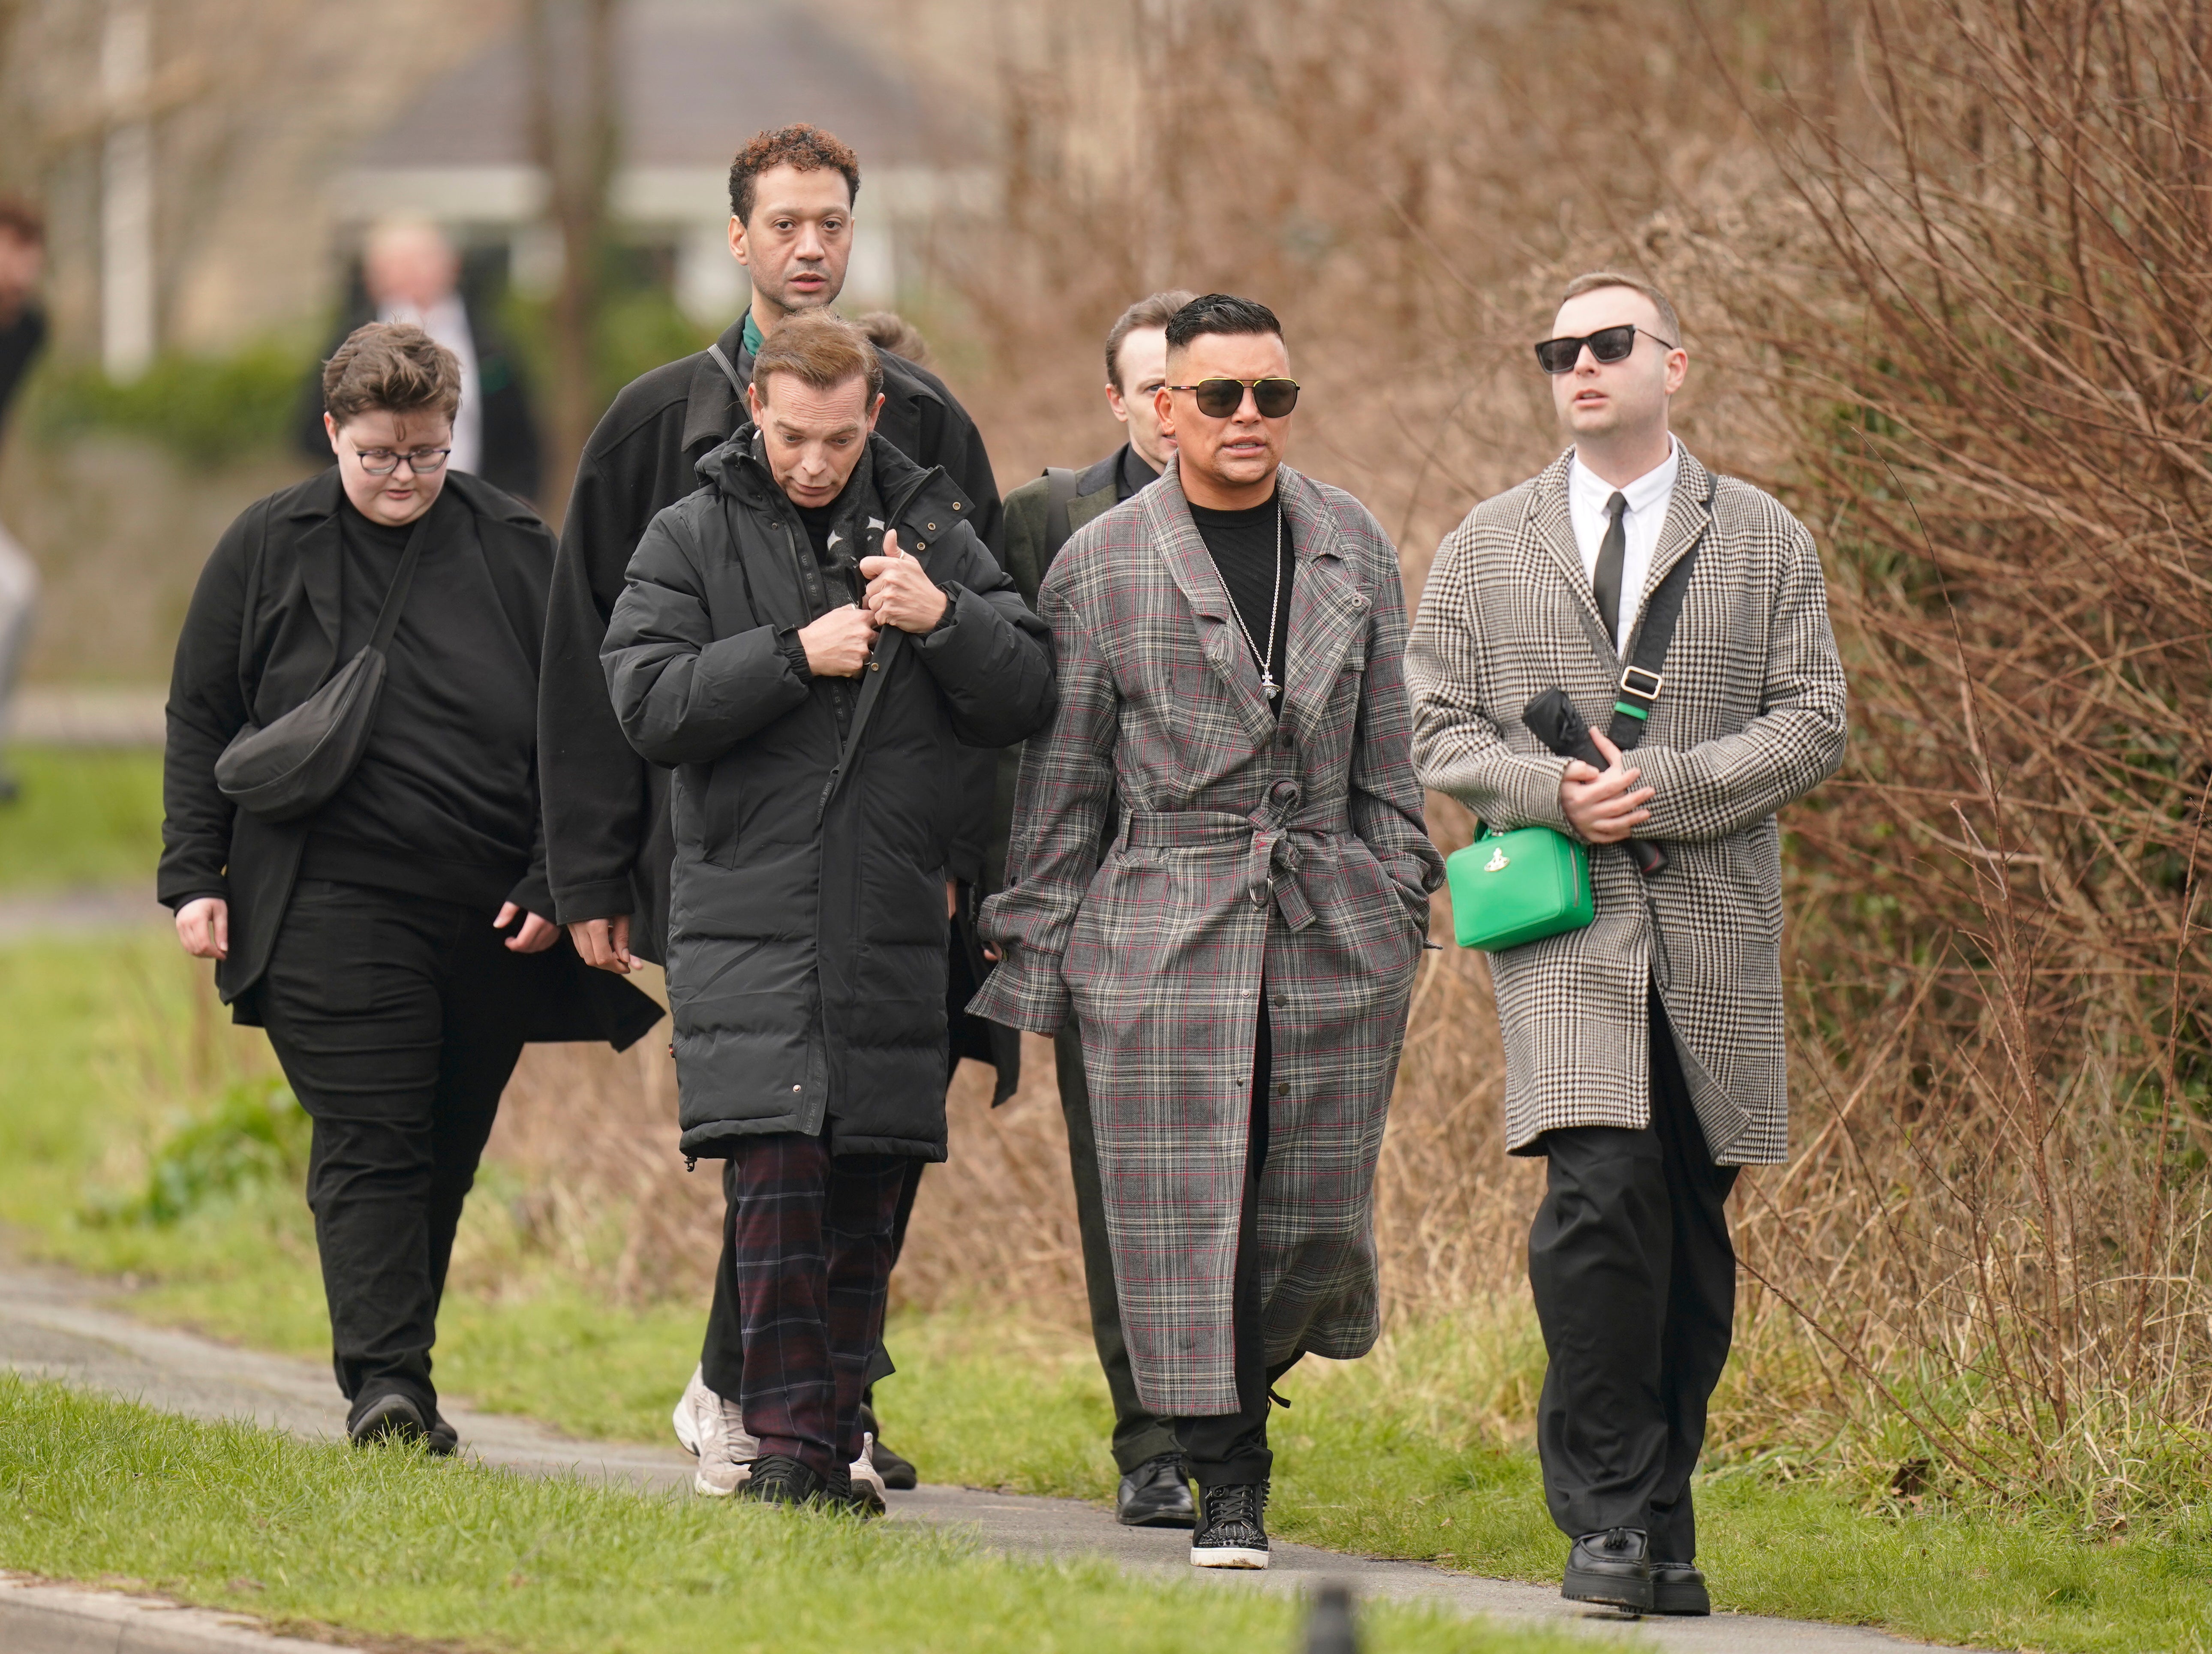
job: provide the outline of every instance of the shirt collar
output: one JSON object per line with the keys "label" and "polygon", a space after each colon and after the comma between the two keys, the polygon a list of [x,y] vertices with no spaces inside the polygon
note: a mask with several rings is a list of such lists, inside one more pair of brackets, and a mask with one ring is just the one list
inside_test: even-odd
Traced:
{"label": "shirt collar", "polygon": [[1618,490],[1581,464],[1578,453],[1571,463],[1568,479],[1571,493],[1602,514],[1613,493],[1619,491],[1625,495],[1630,514],[1638,515],[1664,503],[1671,495],[1680,471],[1681,449],[1670,432],[1668,455],[1661,464]]}

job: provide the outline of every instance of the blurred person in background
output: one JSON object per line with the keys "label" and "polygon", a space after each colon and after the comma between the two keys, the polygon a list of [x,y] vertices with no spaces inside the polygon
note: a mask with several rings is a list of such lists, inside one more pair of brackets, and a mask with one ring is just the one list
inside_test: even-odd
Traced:
{"label": "blurred person in background", "polygon": [[879,351],[893,355],[915,366],[926,366],[931,358],[927,342],[918,328],[903,317],[889,311],[868,312],[854,319],[856,324]]}
{"label": "blurred person in background", "polygon": [[1298,394],[1278,319],[1255,301],[1216,293],[1190,301],[1170,319],[1158,417],[1177,446],[1161,478],[1079,530],[1045,575],[1038,606],[1055,640],[1059,709],[1024,756],[1006,887],[986,909],[986,933],[1004,957],[973,1010],[1042,1035],[1078,1028],[1123,1333],[1140,1404],[1171,1426],[1200,1496],[1189,1560],[1201,1568],[1267,1568],[1271,1386],[1307,1353],[1344,1360],[1366,1353],[1380,1331],[1372,1183],[1440,859],[1425,832],[1401,670],[1406,621],[1395,548],[1364,506],[1282,464]]}
{"label": "blurred person in background", "polygon": [[[216,961],[216,984],[239,1023],[263,1027],[313,1128],[307,1185],[331,1322],[334,1366],[353,1441],[408,1438],[450,1453],[455,1434],[439,1415],[429,1350],[456,1227],[503,1089],[526,1042],[605,1039],[620,1049],[646,1033],[662,1012],[629,983],[584,967],[551,917],[535,773],[537,672],[554,537],[523,503],[449,464],[461,368],[453,354],[411,325],[369,324],[343,342],[323,371],[326,438],[337,465],[251,505],[224,533],[201,574],[179,641],[169,702],[159,894],[188,953]],[[398,615],[366,749],[333,794],[303,817],[275,822],[235,806],[216,784],[216,762],[233,739],[296,709],[374,636],[388,600]]]}
{"label": "blurred person in background", "polygon": [[[1438,547],[1407,654],[1420,779],[1464,804],[1494,831],[1544,826],[1586,845],[1596,916],[1589,925],[1488,955],[1506,1057],[1507,1152],[1545,1158],[1547,1189],[1529,1232],[1528,1275],[1547,1354],[1536,1434],[1549,1514],[1571,1542],[1562,1595],[1640,1613],[1705,1615],[1711,1604],[1697,1554],[1691,1480],[1703,1448],[1709,1399],[1730,1351],[1736,1267],[1725,1207],[1741,1167],[1787,1158],[1787,1066],[1783,1021],[1781,843],[1774,812],[1832,774],[1844,754],[1846,690],[1813,537],[1780,503],[1747,483],[1707,471],[1669,433],[1669,408],[1690,368],[1678,314],[1658,289],[1629,276],[1596,271],[1571,281],[1537,356],[1572,445],[1537,477],[1478,505]],[[1522,721],[1532,698],[1565,690],[1589,723],[1606,769],[1554,755]],[[1664,841],[1668,864],[1647,879],[1627,851],[1630,839]]]}
{"label": "blurred person in background", "polygon": [[[386,220],[371,229],[362,249],[360,301],[337,332],[340,341],[369,321],[404,322],[419,326],[454,356],[461,368],[463,396],[453,433],[452,469],[476,475],[527,502],[538,500],[542,463],[540,438],[516,354],[483,304],[471,304],[461,290],[462,260],[442,231],[428,221],[408,218]],[[312,458],[328,459],[330,445],[323,429],[319,380],[303,386],[299,435],[301,449]]]}
{"label": "blurred person in background", "polygon": [[[1112,413],[1127,429],[1127,440],[1115,452],[1081,470],[1053,469],[1009,493],[1005,503],[1006,569],[1032,608],[1053,559],[1073,533],[1158,478],[1175,449],[1174,438],[1163,429],[1155,398],[1166,380],[1166,325],[1195,295],[1175,289],[1152,295],[1130,306],[1112,325],[1105,340],[1105,398]],[[1194,1524],[1195,1511],[1172,1425],[1146,1410],[1138,1397],[1121,1326],[1078,1027],[1071,1020],[1054,1037],[1058,1087],[1066,1122],[1094,1342],[1114,1407],[1113,1453],[1121,1475],[1115,1501],[1117,1518],[1125,1525],[1187,1528]],[[1000,754],[988,888],[1000,889],[1012,823],[1021,748]]]}
{"label": "blurred person in background", "polygon": [[[0,197],[0,435],[9,407],[44,345],[47,332],[46,314],[37,295],[46,255],[44,219],[28,203]],[[36,563],[0,523],[0,737],[8,732],[13,696],[29,647],[35,618],[40,582]],[[12,803],[20,794],[20,785],[5,766],[0,764],[0,804]]]}
{"label": "blurred person in background", "polygon": [[908,1161],[945,1158],[948,869],[966,811],[960,750],[1018,742],[1050,715],[1054,680],[1047,635],[963,514],[953,483],[873,433],[884,398],[881,359],[858,327],[818,308],[784,320],[757,350],[746,423],[700,467],[709,485],[657,514],[634,556],[602,654],[612,708],[641,756],[673,769],[677,846],[667,966],[684,1153],[724,1158],[730,1207],[726,1323],[708,1337],[704,1380],[718,1398],[736,1400],[750,1450],[735,1491],[763,1502],[884,1508],[868,1468],[862,1396],[879,1337]]}
{"label": "blurred person in background", "polygon": [[[700,462],[745,424],[753,360],[763,342],[789,315],[833,305],[846,281],[860,177],[859,158],[832,134],[804,124],[757,134],[734,158],[729,176],[731,252],[750,277],[750,303],[710,348],[644,374],[618,394],[581,453],[556,565],[541,693],[541,762],[551,885],[560,918],[587,962],[617,973],[665,958],[673,839],[668,769],[641,757],[624,735],[610,700],[599,652],[632,556],[656,514],[701,489]],[[880,351],[884,398],[875,432],[917,465],[942,467],[953,490],[946,508],[996,553],[1001,507],[988,455],[975,424],[937,375],[896,355]],[[959,755],[969,807],[955,842],[952,871],[957,921],[948,942],[954,976],[983,970],[974,918],[988,831],[994,755],[978,750]],[[732,1493],[752,1450],[739,1422],[735,1391],[719,1396],[696,1371],[674,1412],[677,1438],[701,1459],[696,1485],[708,1493]],[[726,1230],[706,1347],[734,1364],[738,1347],[730,1233]],[[1018,1040],[963,1021],[952,1031],[953,1052],[988,1052],[999,1066],[998,1096],[1010,1095],[1018,1077]],[[913,1487],[915,1472],[875,1435],[875,1460],[892,1487]],[[902,1237],[922,1160],[911,1159],[896,1237]],[[878,1378],[892,1369],[880,1349],[872,1371]]]}

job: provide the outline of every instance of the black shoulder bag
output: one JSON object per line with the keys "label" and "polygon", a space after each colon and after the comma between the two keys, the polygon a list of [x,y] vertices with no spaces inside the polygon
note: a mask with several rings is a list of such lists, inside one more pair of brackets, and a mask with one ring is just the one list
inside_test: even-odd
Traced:
{"label": "black shoulder bag", "polygon": [[378,616],[372,639],[307,700],[264,727],[249,722],[228,745],[214,765],[216,784],[224,796],[240,808],[273,824],[291,821],[313,812],[334,795],[357,766],[367,747],[387,672],[387,654],[417,565],[428,513],[416,521]]}

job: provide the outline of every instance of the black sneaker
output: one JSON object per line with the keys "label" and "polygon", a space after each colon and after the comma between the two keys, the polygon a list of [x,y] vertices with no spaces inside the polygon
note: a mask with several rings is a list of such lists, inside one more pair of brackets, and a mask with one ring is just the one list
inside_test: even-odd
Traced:
{"label": "black sneaker", "polygon": [[849,1465],[842,1465],[823,1482],[823,1500],[832,1508],[852,1511],[865,1519],[885,1516],[888,1508],[881,1494],[871,1481],[853,1477]]}
{"label": "black sneaker", "polygon": [[1269,1566],[1269,1543],[1264,1527],[1264,1510],[1270,1484],[1265,1482],[1222,1485],[1200,1490],[1201,1510],[1192,1543],[1191,1560],[1194,1566],[1264,1570]]}
{"label": "black sneaker", "polygon": [[1122,1526],[1188,1529],[1195,1526],[1196,1514],[1182,1455],[1170,1451],[1148,1459],[1121,1478],[1115,1503],[1117,1520]]}
{"label": "black sneaker", "polygon": [[434,1412],[423,1438],[427,1450],[434,1456],[453,1456],[458,1452],[458,1431],[439,1413]]}
{"label": "black sneaker", "polygon": [[1654,1612],[1653,1568],[1648,1555],[1646,1533],[1641,1529],[1618,1528],[1581,1536],[1574,1542],[1565,1572],[1562,1595],[1567,1599],[1613,1607],[1633,1613]]}
{"label": "black sneaker", "polygon": [[871,1407],[863,1404],[859,1415],[860,1428],[874,1438],[869,1450],[870,1461],[882,1479],[886,1488],[892,1491],[914,1491],[918,1486],[918,1472],[914,1465],[884,1443],[878,1421]]}
{"label": "black sneaker", "polygon": [[735,1489],[738,1497],[775,1505],[800,1505],[820,1502],[826,1490],[823,1476],[797,1459],[783,1455],[768,1455],[754,1460],[749,1478]]}
{"label": "black sneaker", "polygon": [[1711,1614],[1711,1604],[1704,1574],[1695,1566],[1686,1563],[1655,1562],[1652,1566],[1654,1607],[1658,1614],[1702,1616]]}
{"label": "black sneaker", "polygon": [[349,1438],[356,1447],[388,1443],[428,1443],[429,1432],[422,1408],[412,1397],[396,1390],[376,1395],[361,1405],[348,1420]]}

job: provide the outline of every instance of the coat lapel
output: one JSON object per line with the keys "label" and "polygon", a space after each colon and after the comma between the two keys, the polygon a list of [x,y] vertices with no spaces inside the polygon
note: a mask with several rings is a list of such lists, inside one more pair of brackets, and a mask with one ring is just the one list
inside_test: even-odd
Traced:
{"label": "coat lapel", "polygon": [[1594,624],[1601,626],[1594,591],[1574,535],[1568,499],[1567,477],[1573,450],[1568,449],[1536,477],[1528,523],[1537,540],[1555,563],[1571,593],[1575,593]]}
{"label": "coat lapel", "polygon": [[1231,601],[1218,569],[1191,517],[1176,469],[1171,465],[1158,484],[1145,490],[1139,498],[1164,565],[1194,613],[1200,648],[1255,744],[1266,744],[1275,729],[1275,715],[1261,690],[1259,674],[1232,619]]}
{"label": "coat lapel", "polygon": [[1293,545],[1296,572],[1287,646],[1283,720],[1304,733],[1320,726],[1346,651],[1364,629],[1370,602],[1347,575],[1341,532],[1319,490],[1301,474],[1284,466],[1279,473]]}
{"label": "coat lapel", "polygon": [[329,656],[322,677],[336,666],[341,644],[343,556],[342,531],[337,510],[343,507],[341,496],[337,507],[312,522],[294,544],[301,587],[307,598],[309,609],[327,640]]}
{"label": "coat lapel", "polygon": [[1657,544],[1655,548],[1643,593],[1639,597],[1635,628],[1628,641],[1628,657],[1632,659],[1642,629],[1644,605],[1670,570],[1688,553],[1711,526],[1714,477],[1682,447],[1676,481]]}

